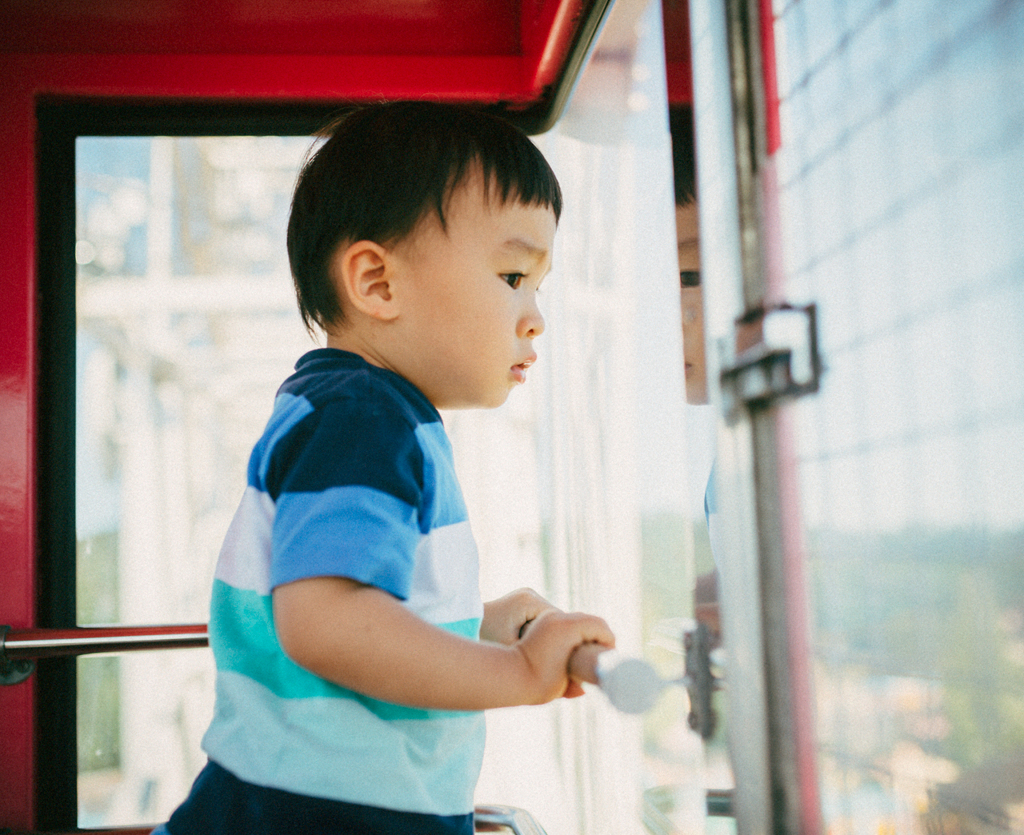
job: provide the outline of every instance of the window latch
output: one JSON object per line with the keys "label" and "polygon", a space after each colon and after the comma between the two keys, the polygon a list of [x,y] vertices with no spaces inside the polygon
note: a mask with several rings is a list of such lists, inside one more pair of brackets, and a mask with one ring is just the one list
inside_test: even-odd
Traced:
{"label": "window latch", "polygon": [[712,702],[712,693],[722,687],[721,677],[716,676],[712,668],[712,637],[707,624],[697,622],[696,627],[683,633],[683,644],[685,663],[685,675],[682,681],[688,692],[690,709],[687,719],[689,727],[696,732],[706,741],[712,737],[717,725],[717,717]]}
{"label": "window latch", "polygon": [[818,346],[816,307],[813,303],[802,307],[787,304],[755,307],[736,320],[735,355],[732,361],[723,363],[720,376],[724,415],[731,424],[737,420],[744,406],[752,410],[766,408],[784,399],[794,398],[818,391],[823,368]]}

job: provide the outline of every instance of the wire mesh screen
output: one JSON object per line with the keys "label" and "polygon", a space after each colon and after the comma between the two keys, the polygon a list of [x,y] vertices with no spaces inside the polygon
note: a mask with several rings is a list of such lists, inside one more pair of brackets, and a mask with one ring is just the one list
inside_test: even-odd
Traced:
{"label": "wire mesh screen", "polygon": [[818,302],[826,375],[821,393],[797,405],[803,522],[806,530],[813,633],[817,772],[826,828],[831,833],[1021,831],[1024,822],[1024,117],[1024,3],[975,0],[960,2],[795,0],[774,5],[783,135],[777,160],[789,300]]}

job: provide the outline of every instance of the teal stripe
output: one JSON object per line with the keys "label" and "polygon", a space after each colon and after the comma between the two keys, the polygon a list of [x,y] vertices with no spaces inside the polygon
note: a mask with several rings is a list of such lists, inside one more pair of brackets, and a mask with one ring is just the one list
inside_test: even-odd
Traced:
{"label": "teal stripe", "polygon": [[478,640],[481,620],[478,618],[471,618],[460,621],[439,625],[446,630],[473,640]]}
{"label": "teal stripe", "polygon": [[[237,589],[215,578],[212,597],[209,638],[218,670],[228,671],[243,675],[265,687],[281,699],[339,698],[358,701],[383,720],[426,720],[465,714],[461,712],[422,709],[392,704],[369,697],[331,683],[296,664],[286,656],[276,636],[273,624],[272,598],[250,590]],[[481,620],[472,618],[438,626],[466,638],[477,639]]]}

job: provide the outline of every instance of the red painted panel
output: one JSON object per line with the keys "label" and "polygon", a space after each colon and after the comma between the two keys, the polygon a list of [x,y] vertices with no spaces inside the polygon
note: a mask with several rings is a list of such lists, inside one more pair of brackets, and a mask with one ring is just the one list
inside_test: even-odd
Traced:
{"label": "red painted panel", "polygon": [[534,97],[523,85],[520,60],[504,57],[374,57],[194,55],[28,55],[5,55],[4,74],[27,80],[34,95],[78,97],[195,100],[302,101],[341,101],[379,98],[434,97],[460,101],[509,101],[525,103]]}
{"label": "red painted panel", "polygon": [[[17,79],[7,78],[0,87],[0,148],[0,182],[4,183],[5,207],[0,216],[0,323],[0,455],[0,624],[23,628],[34,625],[35,578],[34,573],[34,473],[31,465],[34,447],[35,358],[34,227],[35,223],[33,102]],[[32,681],[0,688],[0,716],[3,722],[3,740],[0,758],[0,825],[30,826],[34,813],[33,777],[34,773],[33,723],[34,691]]]}
{"label": "red painted panel", "polygon": [[562,69],[565,56],[568,52],[583,9],[582,0],[523,0],[523,51],[527,58],[527,67],[533,70],[529,85],[532,89],[540,90],[556,81]]}
{"label": "red painted panel", "polygon": [[199,54],[352,54],[375,55],[521,55],[519,2],[515,0],[355,0],[196,0],[47,0],[0,0],[0,17],[5,21],[0,37],[0,51],[41,52]]}
{"label": "red painted panel", "polygon": [[687,0],[662,0],[663,22],[665,37],[665,51],[666,69],[669,103],[674,104],[693,103],[689,8]]}
{"label": "red painted panel", "polygon": [[771,0],[760,0],[759,14],[760,26],[763,85],[764,86],[767,154],[773,155],[781,145],[780,105],[777,80],[777,67],[775,49],[774,20],[773,8]]}

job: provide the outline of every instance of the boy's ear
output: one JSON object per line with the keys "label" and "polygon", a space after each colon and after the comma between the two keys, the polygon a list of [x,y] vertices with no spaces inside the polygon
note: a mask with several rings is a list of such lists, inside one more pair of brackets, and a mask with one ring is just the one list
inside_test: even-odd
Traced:
{"label": "boy's ear", "polygon": [[398,307],[392,291],[388,250],[374,241],[361,240],[337,251],[332,259],[331,274],[340,295],[354,309],[374,319],[388,322],[398,316]]}

